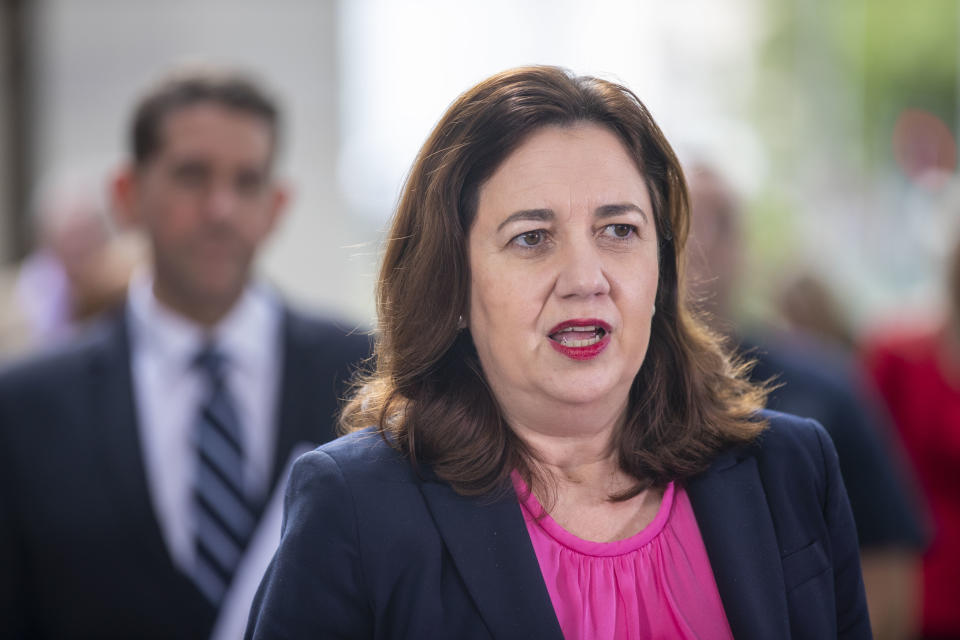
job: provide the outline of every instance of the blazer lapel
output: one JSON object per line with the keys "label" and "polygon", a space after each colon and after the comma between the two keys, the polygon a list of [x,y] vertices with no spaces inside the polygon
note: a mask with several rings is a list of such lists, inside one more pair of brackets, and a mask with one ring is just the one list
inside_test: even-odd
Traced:
{"label": "blazer lapel", "polygon": [[687,490],[712,567],[723,604],[734,637],[740,640],[779,638],[790,638],[789,618],[780,556],[776,535],[754,457],[738,459],[733,452],[726,452],[707,471],[691,481]]}
{"label": "blazer lapel", "polygon": [[469,498],[458,495],[446,483],[427,481],[421,485],[422,492],[448,550],[492,636],[499,640],[562,639],[562,633],[551,603],[534,550],[527,534],[520,508],[513,491],[495,501],[488,498]]}
{"label": "blazer lapel", "polygon": [[130,348],[125,316],[120,313],[105,326],[104,344],[91,361],[91,374],[88,378],[91,403],[90,427],[94,432],[91,437],[94,451],[102,452],[105,490],[116,494],[116,520],[134,525],[129,529],[131,540],[139,540],[157,557],[172,566],[156,515],[147,482],[135,405],[131,371]]}

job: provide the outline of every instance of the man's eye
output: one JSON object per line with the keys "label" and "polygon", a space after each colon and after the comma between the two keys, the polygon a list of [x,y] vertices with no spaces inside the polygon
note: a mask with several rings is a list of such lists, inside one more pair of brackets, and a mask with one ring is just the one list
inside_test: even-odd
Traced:
{"label": "man's eye", "polygon": [[625,239],[636,233],[636,227],[628,224],[609,224],[604,229],[604,233],[605,235],[619,239]]}
{"label": "man's eye", "polygon": [[258,173],[254,173],[243,173],[236,178],[236,187],[239,192],[250,195],[259,193],[265,182],[262,176]]}
{"label": "man's eye", "polygon": [[544,230],[535,230],[526,232],[517,236],[513,240],[514,243],[522,247],[529,248],[535,247],[543,243],[545,235]]}

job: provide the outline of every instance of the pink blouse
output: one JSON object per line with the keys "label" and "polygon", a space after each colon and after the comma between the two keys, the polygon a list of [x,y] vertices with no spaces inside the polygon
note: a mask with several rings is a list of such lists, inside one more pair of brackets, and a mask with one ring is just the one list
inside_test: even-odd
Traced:
{"label": "pink blouse", "polygon": [[687,495],[682,489],[675,491],[673,482],[667,486],[660,509],[652,523],[631,538],[607,543],[585,541],[562,529],[550,516],[543,513],[542,506],[515,471],[512,477],[533,546],[554,608],[565,638],[586,640],[603,639],[625,640],[662,638],[733,640],[696,520]]}

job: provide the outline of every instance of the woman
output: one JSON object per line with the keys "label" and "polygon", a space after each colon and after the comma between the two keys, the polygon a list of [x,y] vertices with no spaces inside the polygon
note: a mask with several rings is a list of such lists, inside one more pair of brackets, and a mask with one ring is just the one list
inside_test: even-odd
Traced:
{"label": "woman", "polygon": [[390,233],[378,290],[379,329],[376,367],[344,411],[343,422],[350,434],[302,458],[292,472],[282,542],[253,606],[249,638],[785,638],[870,637],[853,527],[832,444],[816,423],[761,411],[763,396],[687,313],[677,284],[689,214],[682,171],[670,147],[642,104],[624,87],[550,67],[532,67],[500,73],[468,91],[451,106],[424,146],[411,172]]}

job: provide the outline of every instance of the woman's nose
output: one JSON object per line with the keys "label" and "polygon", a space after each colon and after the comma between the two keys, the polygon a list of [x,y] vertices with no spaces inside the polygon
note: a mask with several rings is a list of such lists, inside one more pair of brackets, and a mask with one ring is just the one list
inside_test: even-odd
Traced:
{"label": "woman's nose", "polygon": [[610,292],[610,283],[604,271],[600,253],[592,243],[584,241],[582,242],[569,243],[559,252],[560,268],[556,285],[556,293],[562,297],[588,297],[596,295],[604,295]]}

